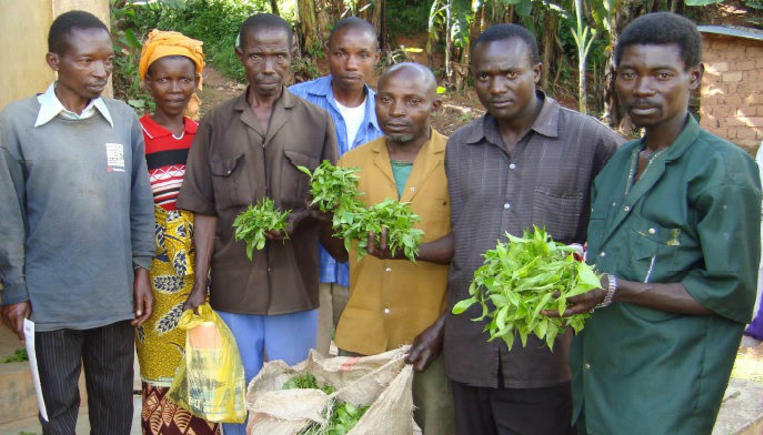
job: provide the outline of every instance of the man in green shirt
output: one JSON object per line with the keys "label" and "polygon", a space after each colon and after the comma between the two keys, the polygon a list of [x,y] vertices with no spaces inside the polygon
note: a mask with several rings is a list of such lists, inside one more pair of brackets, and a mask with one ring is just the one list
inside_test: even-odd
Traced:
{"label": "man in green shirt", "polygon": [[580,433],[603,434],[710,434],[725,390],[745,323],[749,321],[755,300],[756,276],[759,258],[760,190],[759,176],[753,160],[741,149],[701,129],[688,110],[689,94],[699,86],[702,74],[700,37],[692,21],[671,13],[654,13],[635,19],[623,32],[616,49],[616,92],[634,124],[645,129],[645,137],[623,145],[596,178],[592,191],[592,211],[588,231],[588,259],[603,273],[601,289],[571,300],[567,315],[595,310],[573,343],[570,355],[574,404],[573,415]]}

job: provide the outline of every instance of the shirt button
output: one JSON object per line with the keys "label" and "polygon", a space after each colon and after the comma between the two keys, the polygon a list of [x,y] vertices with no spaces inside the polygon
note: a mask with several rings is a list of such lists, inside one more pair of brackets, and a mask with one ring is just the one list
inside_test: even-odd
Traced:
{"label": "shirt button", "polygon": [[390,309],[388,308],[384,308],[384,312],[385,314],[389,314],[390,313]]}
{"label": "shirt button", "polygon": [[516,168],[516,165],[513,163],[512,162],[509,166],[509,170],[510,169],[512,170]]}
{"label": "shirt button", "polygon": [[587,370],[590,370],[591,368],[591,364],[589,363],[584,363],[583,367]]}
{"label": "shirt button", "polygon": [[269,267],[266,269],[268,273],[271,272],[271,268]]}
{"label": "shirt button", "polygon": [[612,202],[612,207],[616,207],[616,202]]}
{"label": "shirt button", "polygon": [[411,192],[414,192],[415,191],[415,187],[413,186],[411,186],[410,189]]}
{"label": "shirt button", "polygon": [[391,272],[392,269],[390,267],[386,267],[385,270],[387,272]]}
{"label": "shirt button", "polygon": [[605,251],[601,251],[599,255],[601,256],[599,257],[604,257],[606,256],[606,252]]}
{"label": "shirt button", "polygon": [[629,212],[631,208],[630,206],[626,206],[622,209],[626,212]]}
{"label": "shirt button", "polygon": [[654,234],[656,233],[656,229],[654,228],[649,228],[648,231],[649,234]]}
{"label": "shirt button", "polygon": [[511,206],[509,202],[503,204],[503,208],[507,210],[510,209]]}

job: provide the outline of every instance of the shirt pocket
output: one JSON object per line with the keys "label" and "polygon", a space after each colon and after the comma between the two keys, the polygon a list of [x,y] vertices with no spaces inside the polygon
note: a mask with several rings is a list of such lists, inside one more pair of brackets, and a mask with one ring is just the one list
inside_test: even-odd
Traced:
{"label": "shirt pocket", "polygon": [[311,172],[318,166],[319,158],[291,150],[284,150],[284,156],[281,174],[281,188],[280,201],[283,208],[298,209],[305,208],[305,201],[308,197],[309,181],[309,177],[297,169],[300,166],[307,167]]}
{"label": "shirt pocket", "polygon": [[666,227],[653,222],[646,221],[629,229],[629,240],[631,268],[637,280],[645,283],[654,282],[679,282],[681,272],[678,257],[684,239],[681,229]]}
{"label": "shirt pocket", "polygon": [[431,197],[421,202],[421,208],[414,208],[414,212],[422,218],[421,222],[415,226],[426,231],[421,240],[432,241],[438,239],[450,232],[450,200],[446,197]]}
{"label": "shirt pocket", "polygon": [[546,187],[535,187],[532,200],[533,214],[532,222],[539,227],[545,227],[547,232],[557,241],[565,243],[575,242],[583,206],[585,200],[583,192],[569,192],[557,193]]}
{"label": "shirt pocket", "polygon": [[252,200],[250,185],[245,173],[245,155],[242,153],[230,158],[215,158],[211,160],[209,164],[215,201],[221,209],[249,204]]}

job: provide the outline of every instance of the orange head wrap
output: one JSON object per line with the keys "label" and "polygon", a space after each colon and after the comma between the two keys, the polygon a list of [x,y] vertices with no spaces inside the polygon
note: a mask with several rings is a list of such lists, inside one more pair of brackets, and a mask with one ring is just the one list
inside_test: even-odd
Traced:
{"label": "orange head wrap", "polygon": [[[139,65],[139,75],[142,81],[144,81],[148,70],[151,64],[157,60],[164,57],[178,55],[188,57],[195,65],[196,69],[196,73],[199,78],[199,84],[198,89],[202,89],[201,73],[204,66],[204,54],[202,50],[203,42],[188,37],[179,32],[171,31],[162,31],[155,29],[148,34],[146,41],[143,44]],[[199,99],[195,94],[185,112],[191,116],[198,113]]]}

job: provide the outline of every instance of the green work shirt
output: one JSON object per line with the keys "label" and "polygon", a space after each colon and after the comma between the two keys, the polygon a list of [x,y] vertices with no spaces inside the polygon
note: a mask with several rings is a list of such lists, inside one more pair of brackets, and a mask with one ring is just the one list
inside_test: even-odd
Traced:
{"label": "green work shirt", "polygon": [[626,303],[616,303],[594,312],[579,335],[574,338],[570,354],[574,403],[573,420],[583,411],[586,432],[590,434],[710,434],[726,387],[745,323],[750,320],[754,303],[760,247],[760,181],[754,161],[741,149],[701,129],[693,117],[689,117],[684,130],[670,147],[657,155],[626,195],[634,156],[643,146],[642,140],[624,144],[595,179],[592,191],[592,210],[588,230],[588,260],[599,270],[629,281],[663,283],[681,283],[692,297],[716,314],[704,316],[691,316],[666,312]]}

